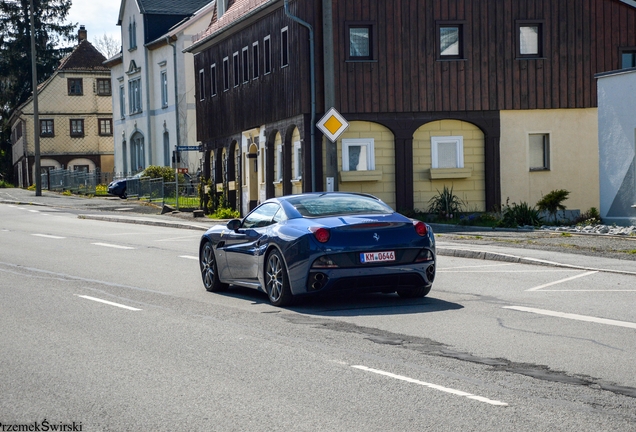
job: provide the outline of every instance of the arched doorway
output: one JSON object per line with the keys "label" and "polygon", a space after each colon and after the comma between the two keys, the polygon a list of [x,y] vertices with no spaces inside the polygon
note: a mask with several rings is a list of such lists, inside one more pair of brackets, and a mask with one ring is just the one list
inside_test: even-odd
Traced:
{"label": "arched doorway", "polygon": [[130,140],[131,144],[131,171],[135,173],[142,171],[146,167],[145,156],[145,149],[144,136],[139,132],[135,132],[132,136]]}

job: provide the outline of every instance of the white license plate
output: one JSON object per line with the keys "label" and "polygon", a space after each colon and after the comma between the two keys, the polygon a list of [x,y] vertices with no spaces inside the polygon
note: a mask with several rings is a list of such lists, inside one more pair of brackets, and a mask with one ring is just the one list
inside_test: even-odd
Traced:
{"label": "white license plate", "polygon": [[378,252],[360,253],[360,259],[362,263],[395,261],[395,251],[384,251],[382,252]]}

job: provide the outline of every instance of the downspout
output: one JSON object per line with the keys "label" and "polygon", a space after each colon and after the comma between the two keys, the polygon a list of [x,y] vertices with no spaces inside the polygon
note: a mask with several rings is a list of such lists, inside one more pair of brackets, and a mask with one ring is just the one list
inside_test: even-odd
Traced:
{"label": "downspout", "polygon": [[145,93],[146,97],[146,107],[147,113],[146,117],[147,121],[147,127],[148,149],[148,157],[147,155],[148,165],[146,166],[152,165],[152,146],[153,148],[152,141],[151,116],[150,95],[150,83],[149,72],[148,49],[144,46],[145,69],[146,89]]}
{"label": "downspout", "polygon": [[171,43],[171,37],[167,35],[166,40],[169,45],[173,47],[173,61],[174,83],[175,105],[176,134],[176,145],[179,146],[180,133],[179,110],[178,90],[177,71],[177,51],[176,44]]}
{"label": "downspout", "polygon": [[313,28],[310,24],[291,14],[289,10],[289,0],[284,0],[284,6],[285,14],[294,21],[307,28],[309,32],[310,56],[310,70],[311,92],[311,116],[310,125],[311,129],[310,134],[311,168],[311,191],[316,192],[316,184],[315,173],[316,169],[315,164],[315,128],[316,106],[316,85],[314,68],[315,70],[315,45]]}

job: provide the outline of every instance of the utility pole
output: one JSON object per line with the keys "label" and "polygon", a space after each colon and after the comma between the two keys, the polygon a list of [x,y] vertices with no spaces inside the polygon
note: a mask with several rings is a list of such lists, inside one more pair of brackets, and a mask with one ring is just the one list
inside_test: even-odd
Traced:
{"label": "utility pole", "polygon": [[[32,79],[33,95],[33,107],[34,129],[34,140],[35,168],[33,174],[35,177],[36,191],[35,196],[42,196],[41,181],[40,152],[39,131],[38,93],[37,86],[37,62],[35,38],[34,9],[34,5],[33,0],[30,0],[30,20],[31,42]],[[27,165],[28,163],[28,153],[27,155]]]}

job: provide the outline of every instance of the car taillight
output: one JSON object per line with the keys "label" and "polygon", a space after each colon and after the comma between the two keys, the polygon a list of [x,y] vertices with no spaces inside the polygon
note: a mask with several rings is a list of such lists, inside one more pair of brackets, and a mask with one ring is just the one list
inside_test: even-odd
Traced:
{"label": "car taillight", "polygon": [[426,236],[427,234],[427,225],[420,221],[413,221],[413,224],[416,231],[418,235],[422,236]]}
{"label": "car taillight", "polygon": [[321,243],[326,243],[330,238],[330,233],[328,229],[321,227],[310,227],[309,229],[314,235],[317,241]]}

